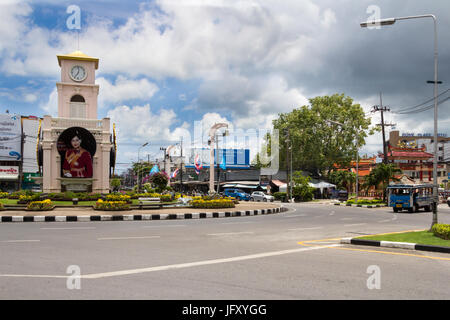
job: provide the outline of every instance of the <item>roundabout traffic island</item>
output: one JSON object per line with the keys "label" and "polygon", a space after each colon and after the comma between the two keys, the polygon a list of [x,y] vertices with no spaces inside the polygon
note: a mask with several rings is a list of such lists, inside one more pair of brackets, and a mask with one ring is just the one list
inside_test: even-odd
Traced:
{"label": "roundabout traffic island", "polygon": [[[247,202],[245,203],[236,204],[234,208],[227,208],[223,209],[213,208],[173,207],[160,208],[156,209],[127,209],[120,210],[120,214],[115,212],[119,210],[102,210],[110,213],[108,214],[99,214],[100,210],[92,207],[76,208],[72,207],[68,208],[57,207],[49,211],[43,211],[38,214],[33,213],[29,211],[23,215],[18,215],[16,208],[13,213],[9,210],[0,211],[0,222],[79,222],[102,221],[130,221],[153,220],[195,219],[237,217],[273,214],[287,211],[288,209],[279,204],[270,203],[255,203]],[[132,211],[139,211],[138,215]]]}

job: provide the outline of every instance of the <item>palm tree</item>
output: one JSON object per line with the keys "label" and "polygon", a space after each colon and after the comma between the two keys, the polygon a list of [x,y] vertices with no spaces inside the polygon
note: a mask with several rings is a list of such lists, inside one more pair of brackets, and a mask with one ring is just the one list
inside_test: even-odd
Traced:
{"label": "palm tree", "polygon": [[346,170],[340,170],[338,171],[333,171],[329,176],[330,181],[334,184],[336,184],[338,189],[345,188],[349,194],[352,186],[355,183],[356,179],[356,174],[350,171]]}
{"label": "palm tree", "polygon": [[403,171],[396,166],[396,165],[391,163],[389,164],[380,163],[377,167],[372,170],[369,175],[366,176],[365,182],[363,186],[368,190],[372,185],[377,189],[381,183],[383,192],[383,199],[385,202],[385,195],[386,197],[385,191],[391,180],[396,181],[400,180],[394,176],[399,174]]}

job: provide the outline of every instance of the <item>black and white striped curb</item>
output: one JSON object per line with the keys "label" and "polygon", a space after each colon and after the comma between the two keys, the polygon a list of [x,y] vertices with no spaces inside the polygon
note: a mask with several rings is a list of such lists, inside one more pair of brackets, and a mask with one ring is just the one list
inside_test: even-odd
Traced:
{"label": "black and white striped curb", "polygon": [[387,205],[368,205],[352,204],[340,203],[336,203],[333,205],[342,206],[346,206],[359,207],[368,208],[372,208],[387,207]]}
{"label": "black and white striped curb", "polygon": [[425,251],[439,252],[446,253],[450,253],[450,247],[446,247],[430,245],[426,245],[411,243],[402,242],[380,241],[363,239],[355,238],[344,238],[340,240],[340,244],[346,244],[359,245],[381,247],[398,248],[405,249]]}
{"label": "black and white striped curb", "polygon": [[254,210],[217,212],[197,213],[184,213],[162,214],[150,214],[128,215],[98,215],[66,216],[1,216],[0,222],[79,222],[102,221],[129,221],[152,220],[190,219],[216,218],[229,217],[251,216],[258,215],[263,215],[283,212],[289,209],[285,207],[278,208],[274,208]]}

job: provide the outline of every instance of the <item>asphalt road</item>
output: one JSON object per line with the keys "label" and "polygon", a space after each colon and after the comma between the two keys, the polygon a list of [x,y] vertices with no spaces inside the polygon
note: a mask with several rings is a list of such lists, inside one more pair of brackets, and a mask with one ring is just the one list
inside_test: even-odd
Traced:
{"label": "asphalt road", "polygon": [[[259,216],[190,220],[45,223],[0,223],[0,299],[243,299],[449,299],[450,287],[450,255],[444,254],[397,249],[339,245],[339,238],[398,231],[428,229],[431,223],[431,213],[394,213],[386,208],[370,209],[308,203],[287,205],[291,210],[285,213]],[[367,283],[372,274],[367,272],[371,265],[379,270],[379,289],[369,289]],[[439,209],[439,222],[450,223],[450,208],[443,204]],[[68,266],[78,266],[82,278],[67,278],[73,273],[67,273]],[[67,289],[71,287],[81,284],[79,289]]]}

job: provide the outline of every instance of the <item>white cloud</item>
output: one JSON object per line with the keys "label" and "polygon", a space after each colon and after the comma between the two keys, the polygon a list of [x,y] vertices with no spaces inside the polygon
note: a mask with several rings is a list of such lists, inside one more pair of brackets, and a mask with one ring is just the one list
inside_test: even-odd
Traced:
{"label": "white cloud", "polygon": [[56,87],[50,94],[47,102],[44,103],[40,105],[40,108],[44,110],[45,111],[45,115],[50,115],[54,117],[56,117],[58,113],[58,95]]}
{"label": "white cloud", "polygon": [[152,112],[149,104],[146,105],[130,107],[125,105],[116,107],[107,112],[107,117],[111,118],[111,123],[115,123],[119,141],[134,142],[139,142],[160,139],[166,140],[170,135],[170,127],[177,122],[176,113],[172,110],[161,109],[158,114]]}
{"label": "white cloud", "polygon": [[146,79],[141,79],[137,80],[129,79],[121,75],[119,75],[116,79],[115,83],[113,84],[103,77],[96,78],[96,83],[100,85],[99,98],[99,106],[102,107],[109,103],[119,103],[130,100],[149,100],[158,90],[158,86]]}

